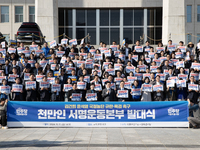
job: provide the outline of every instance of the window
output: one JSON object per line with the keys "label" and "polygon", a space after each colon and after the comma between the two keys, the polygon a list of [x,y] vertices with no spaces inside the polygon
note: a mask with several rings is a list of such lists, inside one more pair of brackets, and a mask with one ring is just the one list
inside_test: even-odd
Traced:
{"label": "window", "polygon": [[100,31],[100,41],[102,41],[108,45],[109,43],[109,28],[101,28]]}
{"label": "window", "polygon": [[76,10],[76,26],[85,26],[86,25],[85,16],[85,10]]}
{"label": "window", "polygon": [[96,28],[87,28],[87,34],[89,34],[89,38],[86,39],[85,42],[90,42],[92,44],[96,44]]}
{"label": "window", "polygon": [[134,42],[135,44],[137,40],[140,40],[140,37],[143,37],[143,28],[134,28]]}
{"label": "window", "polygon": [[110,43],[111,45],[113,41],[114,41],[119,44],[120,43],[122,42],[118,41],[121,39],[119,39],[120,35],[119,32],[119,28],[111,28],[110,31]]}
{"label": "window", "polygon": [[1,20],[2,24],[4,22],[9,22],[9,6],[1,6]]}
{"label": "window", "polygon": [[59,22],[59,26],[65,26],[63,27],[68,26],[72,26],[72,10],[70,9],[60,8],[59,11],[59,16],[58,14],[59,19],[58,17]]}
{"label": "window", "polygon": [[[64,32],[65,34],[65,35],[71,38],[72,38],[72,28],[65,28],[61,27],[63,28],[59,28],[59,35],[63,34]],[[62,39],[67,37],[60,36],[59,39],[60,42],[61,40]]]}
{"label": "window", "polygon": [[133,10],[124,10],[123,19],[124,17],[124,24],[123,22],[124,26],[132,26],[133,24]]}
{"label": "window", "polygon": [[199,42],[200,38],[200,34],[197,34],[197,44]]}
{"label": "window", "polygon": [[197,22],[200,22],[200,5],[197,5]]}
{"label": "window", "polygon": [[148,9],[147,12],[147,25],[154,25],[154,19],[155,21],[154,15],[155,17],[154,13],[154,9]]}
{"label": "window", "polygon": [[[58,11],[59,35],[62,35],[63,33],[70,38],[76,38],[79,45],[82,38],[87,37],[83,40],[86,42],[90,41],[91,45],[98,45],[101,41],[109,45],[115,40],[117,44],[121,44],[123,39],[130,44],[134,44],[138,40],[145,34],[148,38],[151,44],[156,44],[160,41],[156,39],[162,39],[162,8],[159,8],[137,9],[132,8],[124,9],[79,9],[59,8]],[[59,39],[61,40],[64,36],[60,36]],[[140,42],[145,42],[144,39]],[[146,22],[147,26],[143,24]]]}
{"label": "window", "polygon": [[29,22],[35,22],[35,6],[29,6]]}
{"label": "window", "polygon": [[192,22],[192,7],[193,6],[189,5],[187,7],[187,22]]}
{"label": "window", "polygon": [[118,10],[110,10],[110,25],[113,26],[119,26],[120,18],[120,11]]}
{"label": "window", "polygon": [[123,33],[125,41],[129,43],[130,44],[134,43],[133,42],[133,28],[124,28],[123,31]]}
{"label": "window", "polygon": [[137,26],[143,26],[144,24],[144,10],[143,9],[139,10],[141,9],[138,9],[134,10],[134,25]]}
{"label": "window", "polygon": [[109,26],[109,10],[100,10],[100,26]]}
{"label": "window", "polygon": [[15,6],[15,22],[23,22],[23,6]]}
{"label": "window", "polygon": [[96,26],[96,10],[94,9],[95,10],[91,9],[93,10],[87,10],[87,26]]}
{"label": "window", "polygon": [[188,33],[187,36],[187,43],[191,42],[192,40],[192,38],[191,33]]}

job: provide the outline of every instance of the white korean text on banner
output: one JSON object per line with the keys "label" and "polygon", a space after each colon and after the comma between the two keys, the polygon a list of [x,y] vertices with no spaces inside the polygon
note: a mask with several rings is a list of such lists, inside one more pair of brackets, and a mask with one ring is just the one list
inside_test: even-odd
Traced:
{"label": "white korean text on banner", "polygon": [[[8,101],[8,117],[7,119],[8,127],[188,127],[188,122],[187,118],[189,113],[188,112],[188,103],[185,101],[178,101],[146,102],[107,102],[103,103],[99,102],[49,102],[30,102]],[[79,93],[75,96],[79,98]]]}

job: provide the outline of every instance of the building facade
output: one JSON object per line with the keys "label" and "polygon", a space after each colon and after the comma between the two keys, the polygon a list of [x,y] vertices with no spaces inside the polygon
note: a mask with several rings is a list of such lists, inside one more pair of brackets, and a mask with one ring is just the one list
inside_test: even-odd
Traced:
{"label": "building facade", "polygon": [[63,36],[69,38],[77,38],[79,41],[86,36],[85,41],[90,41],[92,45],[97,45],[102,41],[109,45],[114,41],[120,44],[124,39],[131,44],[135,43],[136,40],[140,40],[143,43],[148,40],[152,44],[156,44],[159,42],[166,44],[169,39],[173,40],[173,43],[177,43],[181,40],[186,43],[190,42],[197,43],[200,38],[200,0],[123,0],[125,1],[117,0],[102,0],[98,1],[92,0],[1,0],[0,5],[0,31],[9,39],[14,39],[21,22],[30,22],[34,21],[37,22],[46,38],[46,41],[51,41],[55,39],[59,43]]}

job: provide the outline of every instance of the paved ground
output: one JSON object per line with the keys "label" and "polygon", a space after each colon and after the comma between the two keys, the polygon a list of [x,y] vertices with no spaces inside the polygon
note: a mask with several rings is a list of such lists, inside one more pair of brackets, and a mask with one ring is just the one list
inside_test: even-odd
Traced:
{"label": "paved ground", "polygon": [[191,149],[200,149],[200,129],[174,128],[13,128],[6,130],[0,129],[0,149],[26,150],[30,150],[34,149],[37,150],[41,149],[43,150],[47,149],[52,150],[56,149],[61,150],[61,149],[72,150],[109,150],[123,150],[136,149],[145,150],[149,149],[153,150],[172,149],[176,150]]}

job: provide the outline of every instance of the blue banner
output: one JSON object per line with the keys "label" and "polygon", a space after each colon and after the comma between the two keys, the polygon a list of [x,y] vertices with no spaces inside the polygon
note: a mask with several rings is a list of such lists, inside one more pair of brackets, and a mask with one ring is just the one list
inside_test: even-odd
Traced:
{"label": "blue banner", "polygon": [[188,103],[185,101],[176,101],[170,102],[166,101],[160,102],[30,102],[8,101],[7,117],[8,127],[188,127]]}

